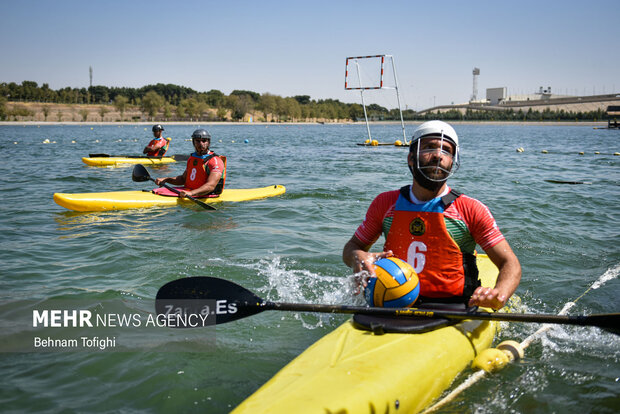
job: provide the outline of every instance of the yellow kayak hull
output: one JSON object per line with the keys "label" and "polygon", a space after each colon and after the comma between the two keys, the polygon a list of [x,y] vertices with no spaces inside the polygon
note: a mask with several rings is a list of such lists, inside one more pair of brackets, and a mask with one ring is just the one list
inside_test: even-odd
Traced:
{"label": "yellow kayak hull", "polygon": [[[318,341],[291,362],[232,412],[237,413],[415,413],[427,406],[451,385],[456,376],[470,365],[475,356],[493,343],[497,322],[467,320],[454,325],[419,334],[388,333],[378,336],[371,332],[357,329],[348,321]],[[483,285],[493,286],[498,273],[497,269],[486,255],[478,255],[478,264]]]}
{"label": "yellow kayak hull", "polygon": [[106,167],[127,164],[159,165],[177,162],[173,157],[160,157],[162,158],[154,157],[138,157],[134,158],[130,157],[83,157],[82,161],[89,166]]}
{"label": "yellow kayak hull", "polygon": [[[83,212],[94,211],[122,210],[126,209],[145,208],[159,206],[193,205],[191,200],[175,197],[156,195],[151,192],[135,191],[120,191],[116,192],[82,193],[54,193],[53,198],[57,204],[70,210]],[[281,185],[275,185],[267,187],[243,189],[225,189],[219,197],[213,198],[201,198],[200,200],[206,203],[231,202],[247,201],[277,196],[285,193],[286,189]]]}

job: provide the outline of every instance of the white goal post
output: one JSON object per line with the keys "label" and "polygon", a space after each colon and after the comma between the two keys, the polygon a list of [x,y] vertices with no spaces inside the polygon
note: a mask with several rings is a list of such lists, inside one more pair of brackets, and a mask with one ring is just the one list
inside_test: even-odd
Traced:
{"label": "white goal post", "polygon": [[[398,84],[394,60],[393,55],[369,55],[363,56],[347,57],[345,65],[345,90],[360,90],[361,97],[369,140],[372,141],[368,120],[364,98],[364,90],[394,89],[396,93],[401,122],[404,143],[408,142],[406,135],[402,113]],[[386,63],[392,66],[393,82],[390,82],[389,75],[386,82],[385,73]]]}

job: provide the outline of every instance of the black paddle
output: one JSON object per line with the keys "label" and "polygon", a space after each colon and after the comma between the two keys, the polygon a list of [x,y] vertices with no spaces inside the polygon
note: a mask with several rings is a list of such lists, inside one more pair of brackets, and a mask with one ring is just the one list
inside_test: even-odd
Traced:
{"label": "black paddle", "polygon": [[555,180],[547,179],[543,181],[545,181],[550,183],[559,184],[568,184],[572,185],[585,184],[592,184],[591,182],[575,181],[571,181]]}
{"label": "black paddle", "polygon": [[180,315],[201,314],[205,320],[202,326],[226,323],[253,315],[268,310],[307,312],[358,314],[382,316],[441,318],[456,320],[466,320],[464,319],[565,324],[587,326],[595,326],[616,334],[620,336],[620,313],[573,316],[538,314],[498,313],[437,310],[409,308],[385,308],[339,305],[288,303],[281,303],[265,301],[250,291],[232,282],[220,278],[200,276],[179,279],[169,282],[160,288],[156,297],[156,311],[158,315],[182,314]]}
{"label": "black paddle", "polygon": [[[142,182],[150,180],[156,182],[150,175],[144,166],[140,164],[134,166],[132,174],[132,180],[136,182]],[[188,195],[184,195],[186,197],[205,209],[212,210],[216,210],[216,208],[197,199]],[[180,195],[180,192],[175,188],[166,183],[158,184],[164,187],[173,192]]]}

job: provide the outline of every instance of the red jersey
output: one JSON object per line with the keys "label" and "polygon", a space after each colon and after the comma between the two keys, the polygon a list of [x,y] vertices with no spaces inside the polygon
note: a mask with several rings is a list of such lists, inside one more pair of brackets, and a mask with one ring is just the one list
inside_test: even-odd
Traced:
{"label": "red jersey", "polygon": [[147,152],[146,155],[149,156],[163,156],[166,152],[168,148],[169,144],[168,140],[162,137],[160,138],[155,138],[149,142],[150,143],[146,146],[156,146],[156,150]]}
{"label": "red jersey", "polygon": [[[476,244],[480,245],[482,249],[486,250],[494,246],[504,239],[489,209],[482,202],[462,194],[443,213],[447,228],[463,252],[473,253]],[[382,234],[387,237],[394,215],[394,207],[399,196],[400,189],[379,194],[373,201],[368,209],[365,219],[355,232],[355,236],[366,245],[374,244]]]}
{"label": "red jersey", "polygon": [[219,194],[223,191],[226,175],[226,167],[225,162],[226,158],[218,155],[211,151],[208,152],[210,153],[200,156],[194,153],[190,156],[187,162],[185,187],[192,190],[200,187],[206,183],[209,175],[214,172],[218,171],[222,173],[221,179],[212,193]]}
{"label": "red jersey", "polygon": [[386,239],[384,250],[392,250],[396,256],[412,265],[420,279],[420,295],[431,298],[468,297],[479,284],[477,271],[473,254],[477,243],[487,250],[504,239],[488,209],[479,201],[449,190],[447,194],[426,202],[411,202],[410,186],[400,190],[383,193],[376,197],[368,210],[366,218],[355,234],[358,239],[367,245],[374,243],[383,232]]}

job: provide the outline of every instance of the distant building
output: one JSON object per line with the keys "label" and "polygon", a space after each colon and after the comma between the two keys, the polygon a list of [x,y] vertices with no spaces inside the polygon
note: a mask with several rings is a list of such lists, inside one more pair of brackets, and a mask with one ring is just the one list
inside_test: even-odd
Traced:
{"label": "distant building", "polygon": [[608,128],[613,129],[620,128],[620,121],[617,119],[620,118],[620,106],[608,106],[606,110],[606,114],[608,118]]}
{"label": "distant building", "polygon": [[496,88],[486,88],[486,99],[490,105],[497,105],[505,99],[507,95],[507,87],[500,87]]}

